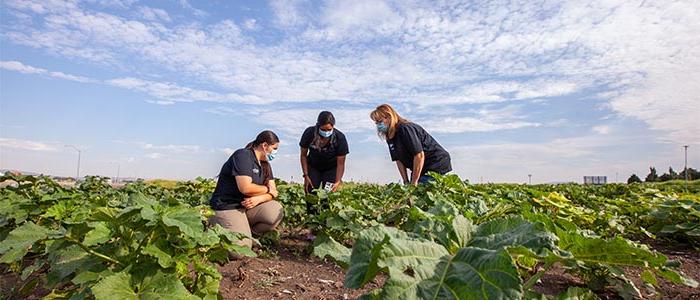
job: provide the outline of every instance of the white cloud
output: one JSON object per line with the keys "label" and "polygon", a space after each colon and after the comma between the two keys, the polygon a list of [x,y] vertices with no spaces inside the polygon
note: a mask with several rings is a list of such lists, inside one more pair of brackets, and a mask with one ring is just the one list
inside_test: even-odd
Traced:
{"label": "white cloud", "polygon": [[248,19],[244,21],[243,25],[246,29],[250,30],[254,30],[258,29],[257,19]]}
{"label": "white cloud", "polygon": [[0,68],[12,71],[14,71],[26,74],[44,74],[48,72],[44,69],[37,68],[25,65],[20,62],[14,61],[0,61]]}
{"label": "white cloud", "polygon": [[[38,13],[34,20],[18,19],[19,25],[4,29],[8,41],[45,50],[53,54],[135,69],[141,64],[171,72],[188,80],[207,83],[207,89],[181,88],[175,84],[143,79],[130,87],[166,101],[208,101],[249,103],[341,101],[363,103],[382,99],[419,104],[428,109],[451,104],[500,102],[569,96],[590,89],[609,97],[610,109],[622,116],[642,120],[671,142],[697,142],[700,124],[695,116],[700,111],[697,84],[700,80],[700,6],[692,0],[664,4],[617,1],[518,3],[508,5],[437,3],[429,2],[329,1],[322,5],[318,18],[305,1],[270,1],[277,25],[290,29],[286,38],[273,45],[258,43],[240,30],[230,19],[211,25],[166,26],[156,21],[146,23],[82,9],[75,2],[7,1],[13,11]],[[474,120],[462,118],[454,122],[467,125]],[[506,127],[530,126],[516,121]],[[194,9],[187,1],[180,1],[183,7]],[[210,92],[211,86],[222,92]]]}
{"label": "white cloud", "polygon": [[11,148],[32,151],[58,151],[58,143],[54,142],[43,142],[11,138],[0,138],[0,147]]}
{"label": "white cloud", "polygon": [[195,16],[200,17],[205,17],[209,15],[208,13],[204,11],[193,7],[188,1],[189,0],[179,0],[181,7],[190,10]]}
{"label": "white cloud", "polygon": [[600,126],[595,126],[591,129],[595,132],[599,134],[605,135],[610,133],[611,129],[611,127],[606,125],[598,125]]}
{"label": "white cloud", "polygon": [[165,10],[156,8],[142,6],[137,9],[137,14],[142,18],[149,21],[159,21],[170,22],[171,20],[170,16]]}
{"label": "white cloud", "polygon": [[131,7],[134,3],[138,2],[138,0],[84,0],[88,3],[91,3],[100,5],[106,7],[112,8],[127,9]]}
{"label": "white cloud", "polygon": [[511,122],[491,122],[480,119],[469,117],[449,117],[447,118],[430,120],[424,123],[426,128],[431,132],[442,133],[482,132],[486,132],[509,129],[516,129],[528,127],[536,127],[541,125],[539,123],[515,121]]}
{"label": "white cloud", "polygon": [[147,158],[154,159],[159,159],[163,157],[163,154],[155,152],[154,153],[150,153],[146,155]]}
{"label": "white cloud", "polygon": [[79,82],[88,83],[94,83],[98,81],[86,77],[67,74],[60,72],[49,71],[45,69],[29,66],[17,61],[0,61],[0,69],[14,71],[26,74],[34,74],[45,75],[56,78],[61,79]]}
{"label": "white cloud", "polygon": [[302,10],[301,6],[304,2],[301,0],[271,0],[268,2],[273,12],[274,17],[274,21],[276,25],[282,28],[288,28],[300,25],[304,23],[304,18],[302,14]]}
{"label": "white cloud", "polygon": [[346,133],[359,132],[374,129],[374,125],[368,116],[372,109],[357,109],[353,108],[347,109],[338,108],[334,109],[297,109],[253,109],[249,111],[249,115],[254,115],[256,120],[261,123],[270,125],[284,133],[295,136],[300,136],[307,127],[315,125],[319,113],[324,110],[328,110],[332,112],[336,120],[336,128]]}

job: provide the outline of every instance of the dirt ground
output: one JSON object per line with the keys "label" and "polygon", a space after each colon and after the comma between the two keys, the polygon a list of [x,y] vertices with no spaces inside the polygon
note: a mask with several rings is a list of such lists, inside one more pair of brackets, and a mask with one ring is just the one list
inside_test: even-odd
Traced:
{"label": "dirt ground", "polygon": [[[386,279],[383,275],[360,290],[343,289],[344,271],[334,263],[321,260],[310,255],[310,244],[299,234],[285,234],[278,245],[258,249],[259,258],[241,258],[218,268],[223,276],[220,288],[223,299],[355,299],[375,288],[380,287]],[[681,269],[684,273],[695,280],[700,282],[700,253],[691,247],[664,242],[659,240],[644,240],[643,242],[672,259],[680,260],[682,264]],[[654,292],[643,288],[639,276],[641,269],[628,268],[624,270],[640,289],[645,299],[700,299],[700,288],[692,288],[681,285],[674,285],[662,279],[659,280],[660,287]],[[536,291],[549,295],[555,295],[564,291],[570,286],[578,286],[585,287],[585,283],[580,279],[570,274],[565,273],[564,269],[556,267],[542,277],[542,281],[535,286]],[[0,266],[0,290],[5,300],[5,293],[15,286],[23,285],[18,276],[7,272],[4,268]],[[621,299],[613,290],[599,291],[598,296],[602,299]],[[50,292],[39,286],[30,296],[22,299],[38,299]]]}
{"label": "dirt ground", "polygon": [[300,237],[294,238],[288,238],[282,240],[279,246],[272,250],[259,251],[260,257],[256,258],[246,258],[232,262],[219,268],[224,278],[221,283],[221,293],[224,299],[356,299],[375,288],[379,287],[383,282],[383,278],[379,278],[365,286],[362,290],[343,289],[344,271],[333,262],[323,261],[310,255],[309,242],[303,241]]}

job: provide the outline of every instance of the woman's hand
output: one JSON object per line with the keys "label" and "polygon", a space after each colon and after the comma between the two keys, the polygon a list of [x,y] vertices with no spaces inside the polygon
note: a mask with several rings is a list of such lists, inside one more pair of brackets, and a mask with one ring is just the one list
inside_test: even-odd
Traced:
{"label": "woman's hand", "polygon": [[247,198],[243,198],[245,199],[240,203],[247,209],[251,209],[255,207],[261,203],[260,199],[257,197],[251,197]]}
{"label": "woman's hand", "polygon": [[337,190],[341,185],[342,184],[341,181],[338,181],[334,183],[332,188],[331,190],[332,192],[336,192]]}
{"label": "woman's hand", "polygon": [[279,194],[277,189],[276,186],[277,185],[272,184],[271,185],[272,181],[269,181],[267,185],[267,187],[270,189],[269,194],[273,196],[272,197],[273,199],[278,197]]}
{"label": "woman's hand", "polygon": [[304,177],[304,186],[305,190],[312,190],[314,185],[309,176],[308,175]]}

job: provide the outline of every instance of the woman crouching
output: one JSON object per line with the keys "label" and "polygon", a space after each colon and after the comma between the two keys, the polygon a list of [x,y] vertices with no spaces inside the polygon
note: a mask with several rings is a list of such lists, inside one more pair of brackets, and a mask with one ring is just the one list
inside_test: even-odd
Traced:
{"label": "woman crouching", "polygon": [[[251,237],[251,232],[259,235],[272,230],[281,222],[283,215],[283,209],[280,203],[274,200],[278,195],[270,163],[274,158],[279,144],[279,140],[276,134],[269,130],[259,133],[255,140],[242,149],[236,150],[224,164],[221,169],[215,190],[212,196],[210,203],[215,212],[212,222],[218,224],[227,229]],[[252,247],[252,239],[244,239],[239,244]]]}

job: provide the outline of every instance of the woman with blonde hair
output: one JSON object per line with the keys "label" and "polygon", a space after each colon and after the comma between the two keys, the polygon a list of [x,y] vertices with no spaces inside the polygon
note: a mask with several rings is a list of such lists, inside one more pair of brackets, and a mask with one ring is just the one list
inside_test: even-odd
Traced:
{"label": "woman with blonde hair", "polygon": [[[379,136],[387,141],[388,146],[392,161],[396,161],[399,172],[405,184],[417,185],[419,183],[425,183],[432,180],[433,178],[425,174],[430,171],[441,174],[445,174],[452,171],[450,155],[428,132],[419,125],[411,122],[401,117],[394,108],[387,104],[382,104],[370,113],[370,118],[375,122]],[[411,169],[411,177],[409,178],[407,173],[407,169]]]}

